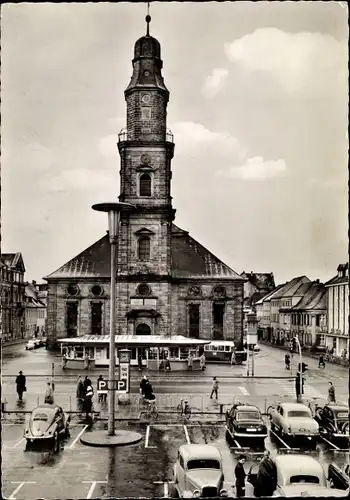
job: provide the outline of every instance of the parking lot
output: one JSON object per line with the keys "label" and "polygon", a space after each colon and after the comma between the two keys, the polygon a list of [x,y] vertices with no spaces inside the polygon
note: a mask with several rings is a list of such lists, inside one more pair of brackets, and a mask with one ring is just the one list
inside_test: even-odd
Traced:
{"label": "parking lot", "polygon": [[[246,471],[261,455],[261,451],[244,449],[245,443],[228,443],[225,436],[226,430],[223,423],[193,421],[166,423],[157,422],[128,424],[118,423],[117,428],[127,428],[140,432],[143,437],[142,441],[132,446],[106,449],[87,447],[80,442],[81,434],[91,431],[89,427],[73,420],[70,429],[70,438],[62,444],[60,452],[56,454],[49,450],[25,451],[25,441],[23,437],[23,424],[4,424],[2,435],[3,444],[2,457],[2,470],[3,496],[12,500],[23,498],[30,500],[40,498],[50,499],[67,498],[139,497],[166,497],[172,495],[172,472],[179,446],[188,443],[213,443],[220,451],[223,457],[225,480],[225,486],[230,493],[235,482],[234,471],[237,454],[242,452],[247,455]],[[334,460],[340,465],[346,461],[348,454],[329,449],[325,443],[319,445],[317,450],[304,451],[318,458],[324,465],[327,474],[329,463]],[[265,446],[273,453],[290,452],[277,437],[271,434],[271,438],[265,439]],[[96,422],[94,428],[103,428],[106,423]],[[251,495],[248,485],[246,495]]]}

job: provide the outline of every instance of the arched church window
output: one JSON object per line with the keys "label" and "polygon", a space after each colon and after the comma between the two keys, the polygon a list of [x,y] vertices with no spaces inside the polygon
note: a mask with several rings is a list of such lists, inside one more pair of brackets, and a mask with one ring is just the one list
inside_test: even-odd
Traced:
{"label": "arched church window", "polygon": [[150,239],[148,236],[144,236],[139,239],[138,246],[138,254],[139,260],[146,261],[150,259]]}
{"label": "arched church window", "polygon": [[145,173],[140,176],[140,185],[139,190],[140,196],[151,196],[151,190],[152,184],[151,175],[147,173]]}

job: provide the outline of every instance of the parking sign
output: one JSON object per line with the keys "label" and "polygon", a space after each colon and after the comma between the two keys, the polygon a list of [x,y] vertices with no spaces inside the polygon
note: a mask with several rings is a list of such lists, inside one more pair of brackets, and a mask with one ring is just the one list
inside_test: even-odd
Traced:
{"label": "parking sign", "polygon": [[98,380],[97,393],[100,394],[107,394],[108,392],[108,381],[106,380]]}

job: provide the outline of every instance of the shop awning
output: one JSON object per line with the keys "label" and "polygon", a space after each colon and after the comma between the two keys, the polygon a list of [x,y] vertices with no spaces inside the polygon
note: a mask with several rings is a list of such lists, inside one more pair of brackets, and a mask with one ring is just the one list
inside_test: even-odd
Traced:
{"label": "shop awning", "polygon": [[[211,340],[189,338],[180,335],[174,336],[148,335],[115,335],[115,342],[116,346],[124,345],[127,346],[157,346],[161,347],[168,346],[197,346],[209,344]],[[78,337],[57,339],[57,342],[67,345],[109,345],[109,335],[87,335]]]}

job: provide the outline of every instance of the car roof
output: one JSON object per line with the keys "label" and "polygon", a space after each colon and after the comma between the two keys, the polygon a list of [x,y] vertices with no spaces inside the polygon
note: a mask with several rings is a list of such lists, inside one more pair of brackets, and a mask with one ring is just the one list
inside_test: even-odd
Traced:
{"label": "car roof", "polygon": [[274,458],[276,465],[280,466],[282,470],[287,469],[288,476],[301,474],[304,475],[311,475],[316,472],[319,474],[321,472],[323,475],[323,467],[314,457],[306,455],[298,454],[294,454],[290,455],[278,455]]}
{"label": "car roof", "polygon": [[60,407],[56,405],[46,404],[42,404],[32,410],[32,413],[43,412],[52,413],[59,409]]}
{"label": "car roof", "polygon": [[280,403],[279,406],[280,406],[287,410],[308,410],[309,412],[309,408],[305,405],[300,403],[284,402],[282,403]]}
{"label": "car roof", "polygon": [[183,456],[185,460],[194,459],[214,459],[221,460],[221,455],[219,451],[215,446],[206,444],[187,444],[180,446],[179,451]]}
{"label": "car roof", "polygon": [[238,405],[233,405],[235,406],[237,410],[242,411],[255,411],[260,413],[260,409],[256,406],[255,405],[243,404],[236,404]]}
{"label": "car roof", "polygon": [[333,411],[337,412],[340,411],[345,412],[343,411],[348,412],[348,407],[344,405],[334,404],[336,405],[330,404],[324,405]]}

